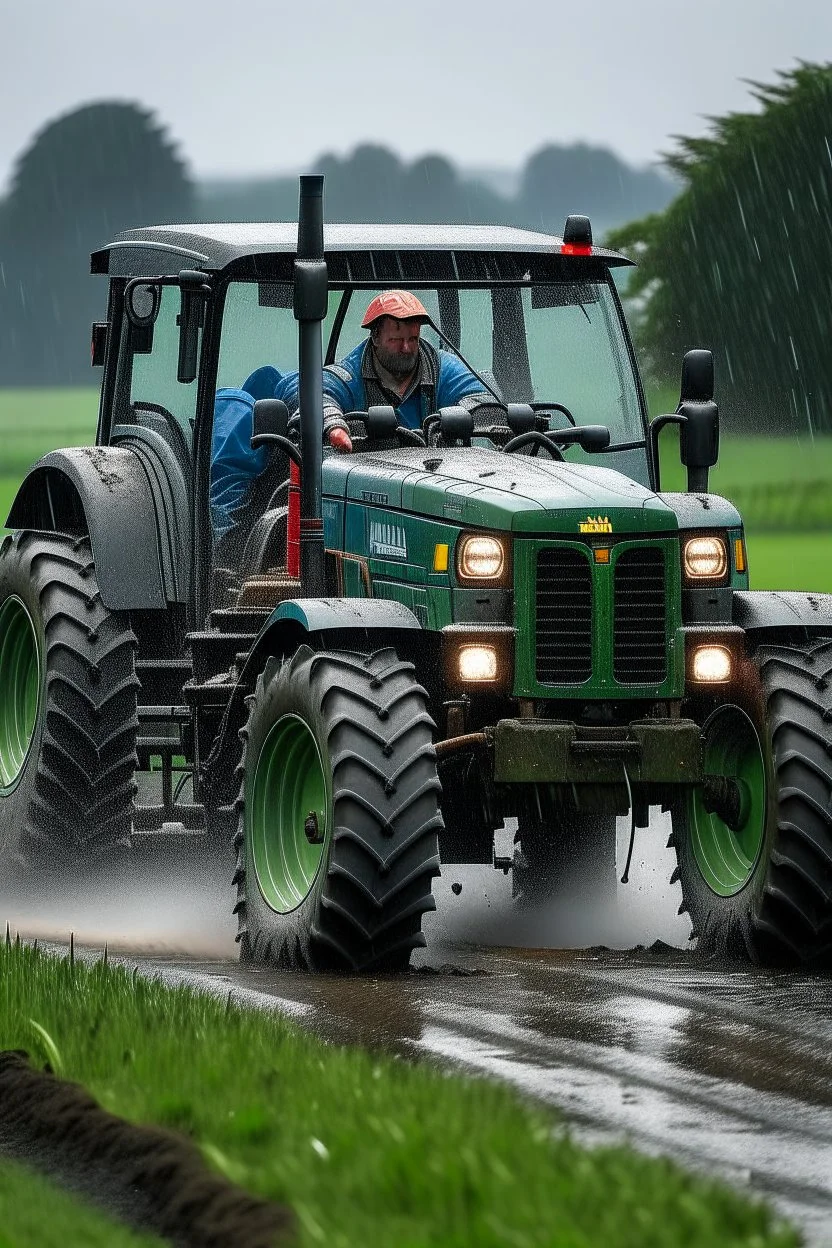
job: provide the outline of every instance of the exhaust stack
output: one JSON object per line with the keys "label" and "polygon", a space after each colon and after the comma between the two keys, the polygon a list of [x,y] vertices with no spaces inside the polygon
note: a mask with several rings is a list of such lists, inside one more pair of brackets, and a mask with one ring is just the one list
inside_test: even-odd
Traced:
{"label": "exhaust stack", "polygon": [[326,316],[328,299],[328,277],[323,244],[323,175],[305,175],[300,177],[297,255],[294,264],[293,311],[299,327],[299,386],[300,446],[303,465],[301,479],[300,568],[303,594],[322,597],[326,593],[324,559],[322,508],[322,449],[323,438],[322,323]]}

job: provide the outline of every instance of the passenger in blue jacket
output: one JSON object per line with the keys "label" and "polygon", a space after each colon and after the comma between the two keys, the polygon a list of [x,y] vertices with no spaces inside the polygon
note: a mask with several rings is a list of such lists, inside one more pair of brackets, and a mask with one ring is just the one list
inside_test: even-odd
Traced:
{"label": "passenger in blue jacket", "polygon": [[[482,384],[455,354],[437,349],[420,338],[421,326],[430,320],[424,306],[414,294],[401,290],[388,290],[375,297],[368,306],[361,326],[370,330],[369,338],[360,343],[338,364],[325,366],[323,384],[326,422],[335,420],[350,410],[365,411],[370,405],[389,404],[395,407],[400,425],[413,429],[420,428],[426,416],[441,407],[455,405],[470,407],[492,400]],[[283,378],[275,393],[294,411],[298,404],[298,377],[293,373]]]}

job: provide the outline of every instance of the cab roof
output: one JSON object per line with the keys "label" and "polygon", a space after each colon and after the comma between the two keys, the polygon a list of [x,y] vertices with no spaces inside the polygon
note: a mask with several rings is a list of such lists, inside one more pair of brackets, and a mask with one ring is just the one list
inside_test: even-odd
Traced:
{"label": "cab roof", "polygon": [[[573,274],[575,261],[600,263],[605,267],[628,265],[632,262],[618,253],[594,245],[589,256],[564,255],[561,237],[506,226],[385,224],[324,224],[324,247],[333,280],[359,281],[416,280],[422,268],[424,280],[467,280],[467,269],[483,268],[482,264],[460,262],[453,258],[487,254],[517,258],[506,267],[513,272],[519,270],[519,257],[568,259]],[[297,245],[297,223],[231,223],[154,226],[125,231],[91,257],[91,272],[132,278],[178,272],[181,268],[200,268],[207,271],[238,270],[256,277],[268,270],[291,277],[291,264]],[[451,271],[440,277],[439,255],[452,257]]]}

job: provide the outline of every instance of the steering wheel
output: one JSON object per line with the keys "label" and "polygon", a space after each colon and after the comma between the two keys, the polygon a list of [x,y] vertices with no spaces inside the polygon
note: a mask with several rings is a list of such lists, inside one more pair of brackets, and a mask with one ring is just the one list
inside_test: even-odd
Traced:
{"label": "steering wheel", "polygon": [[404,446],[416,446],[420,448],[425,448],[427,444],[423,431],[399,425],[395,431],[395,435],[400,444]]}
{"label": "steering wheel", "polygon": [[[499,403],[495,400],[486,400],[470,409],[475,423],[474,436],[488,437],[505,449],[506,441],[521,435],[510,427],[508,420],[508,405]],[[551,435],[556,431],[549,430],[549,422],[543,414],[557,411],[563,415],[572,427],[577,427],[574,416],[566,406],[554,401],[535,401],[526,405],[526,409],[530,408],[536,415],[535,427],[536,431]]]}
{"label": "steering wheel", "polygon": [[563,461],[564,457],[560,448],[551,435],[534,430],[519,435],[510,439],[503,448],[504,453],[511,453],[528,446],[532,446],[531,456],[536,456],[540,449],[544,449],[553,460]]}

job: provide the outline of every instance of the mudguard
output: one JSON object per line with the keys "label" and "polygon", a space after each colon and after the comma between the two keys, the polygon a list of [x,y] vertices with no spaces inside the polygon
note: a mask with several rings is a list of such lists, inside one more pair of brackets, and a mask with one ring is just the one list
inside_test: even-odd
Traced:
{"label": "mudguard", "polygon": [[279,605],[266,620],[244,664],[228,703],[217,735],[201,770],[201,782],[206,793],[213,793],[218,800],[233,800],[229,782],[234,773],[239,731],[245,719],[245,698],[253,689],[256,677],[269,655],[289,654],[308,637],[328,634],[337,645],[348,641],[344,634],[365,634],[369,632],[422,629],[415,615],[406,607],[393,600],[317,598],[287,600]]}
{"label": "mudguard", "polygon": [[136,454],[124,449],[95,446],[52,450],[34,465],[19,488],[5,526],[9,528],[74,534],[89,533],[102,602],[111,610],[165,609],[167,604],[160,559],[158,527],[152,492],[145,470]]}
{"label": "mudguard", "polygon": [[738,591],[733,592],[733,622],[749,632],[761,629],[799,628],[819,633],[832,635],[832,594],[797,591]]}
{"label": "mudguard", "polygon": [[287,600],[279,604],[264,623],[252,650],[252,655],[273,651],[295,647],[305,634],[360,632],[383,630],[422,629],[418,619],[407,607],[393,600],[371,599],[316,598]]}

